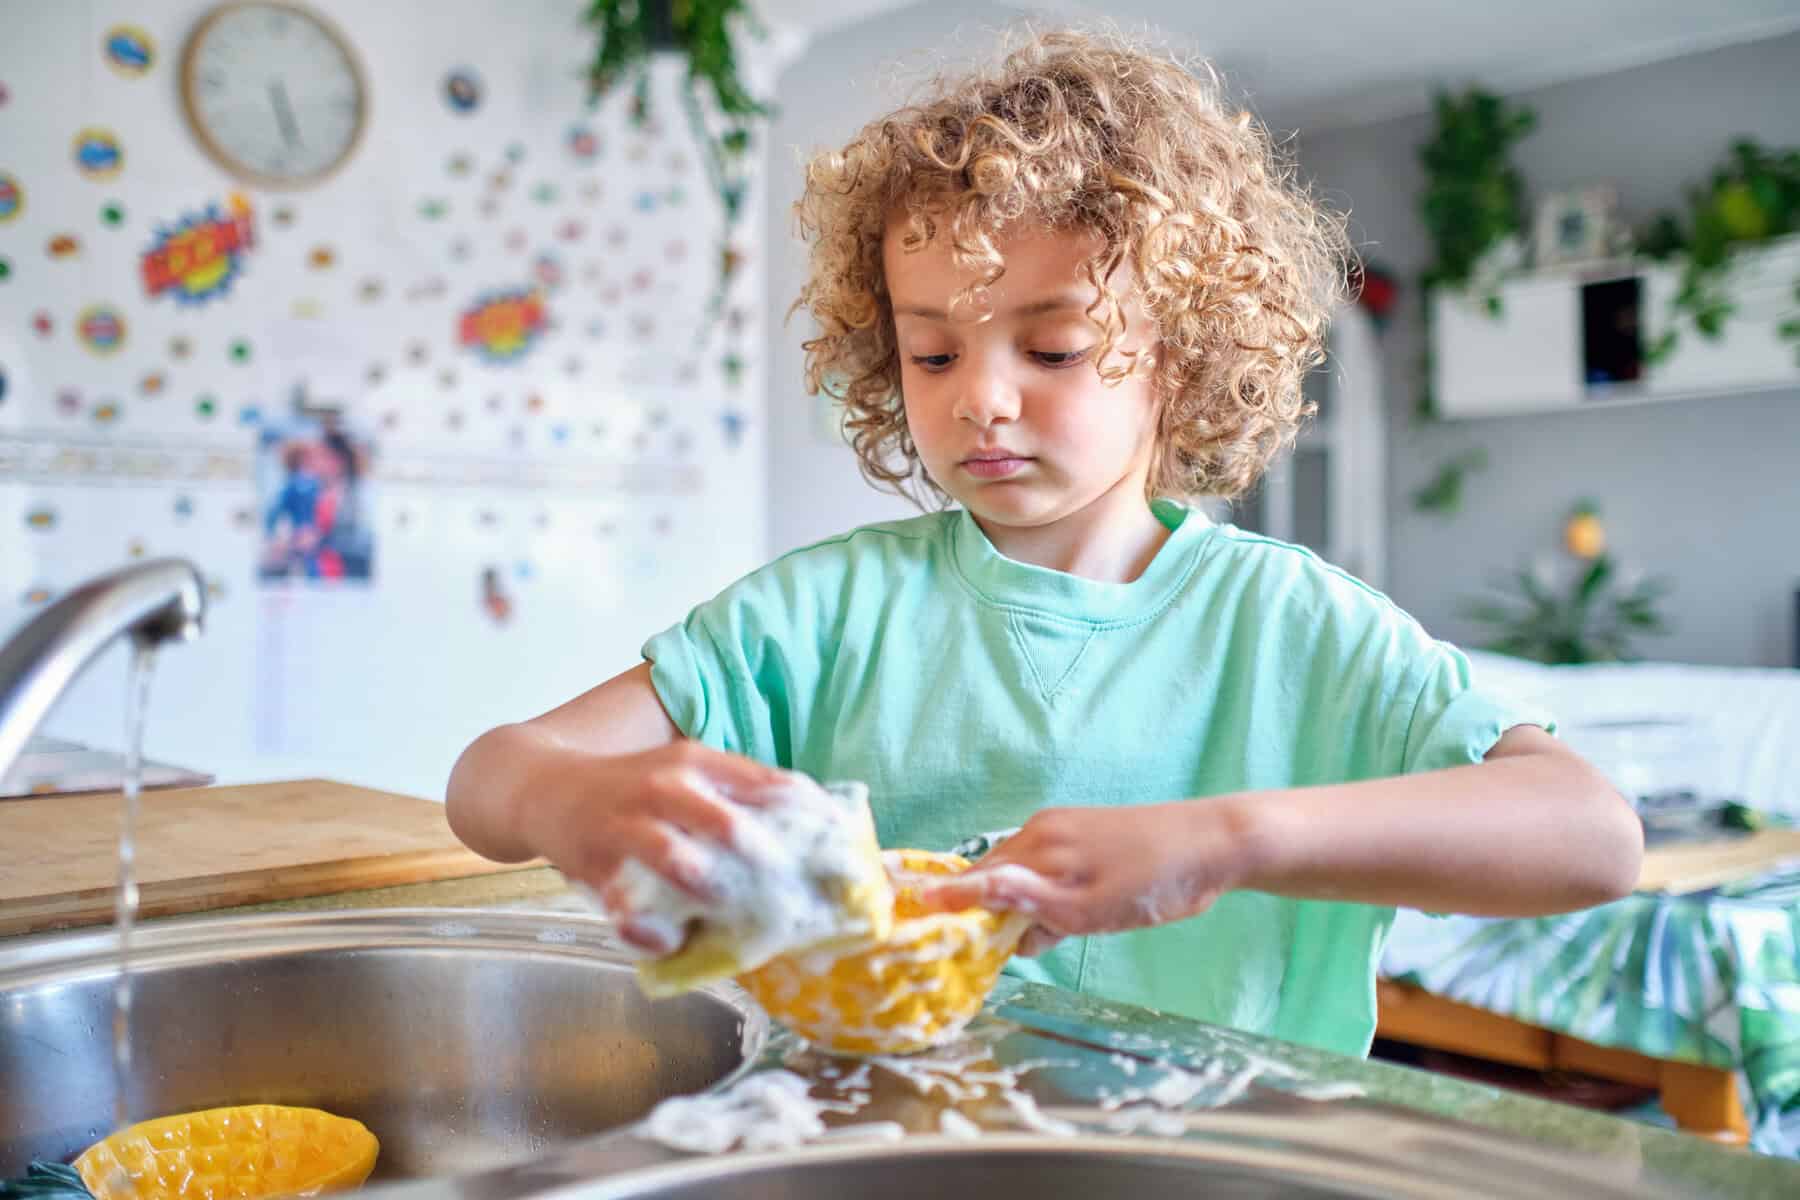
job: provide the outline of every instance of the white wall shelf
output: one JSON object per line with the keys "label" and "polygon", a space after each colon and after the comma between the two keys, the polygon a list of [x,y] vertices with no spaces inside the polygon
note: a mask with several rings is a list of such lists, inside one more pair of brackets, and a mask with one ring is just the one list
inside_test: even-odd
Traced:
{"label": "white wall shelf", "polygon": [[1656,363],[1643,362],[1643,354],[1669,330],[1682,267],[1677,264],[1647,264],[1541,274],[1514,279],[1501,285],[1502,312],[1491,315],[1477,297],[1441,290],[1431,295],[1433,396],[1439,416],[1454,419],[1579,410],[1605,406],[1727,395],[1800,386],[1800,346],[1777,333],[1783,321],[1799,316],[1800,236],[1737,252],[1722,285],[1734,306],[1719,339],[1704,338],[1685,318],[1677,324],[1675,351]]}

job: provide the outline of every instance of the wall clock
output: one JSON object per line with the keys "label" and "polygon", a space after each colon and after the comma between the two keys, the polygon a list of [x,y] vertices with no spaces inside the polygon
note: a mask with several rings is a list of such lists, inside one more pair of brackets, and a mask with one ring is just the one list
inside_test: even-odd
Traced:
{"label": "wall clock", "polygon": [[209,155],[234,176],[256,186],[278,189],[308,186],[326,179],[353,154],[367,123],[368,96],[365,78],[347,38],[324,17],[298,5],[277,0],[242,0],[217,7],[200,22],[184,48],[181,75],[183,104],[194,133]]}

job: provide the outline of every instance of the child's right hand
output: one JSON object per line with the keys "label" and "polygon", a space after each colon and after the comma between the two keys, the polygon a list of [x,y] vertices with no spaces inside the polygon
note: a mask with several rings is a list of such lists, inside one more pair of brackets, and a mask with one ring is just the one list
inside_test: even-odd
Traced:
{"label": "child's right hand", "polygon": [[791,776],[785,771],[686,739],[644,752],[619,756],[580,756],[559,772],[560,782],[531,797],[520,819],[527,842],[572,880],[597,891],[626,941],[651,954],[665,954],[677,949],[653,923],[636,921],[614,879],[625,859],[634,858],[701,903],[711,900],[709,882],[718,853],[738,846],[742,836],[753,836],[741,808],[758,806]]}

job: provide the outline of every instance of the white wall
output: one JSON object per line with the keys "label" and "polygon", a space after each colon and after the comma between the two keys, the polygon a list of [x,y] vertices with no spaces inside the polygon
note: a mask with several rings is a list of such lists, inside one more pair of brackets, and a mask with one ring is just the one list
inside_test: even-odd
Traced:
{"label": "white wall", "polygon": [[[484,727],[536,713],[633,664],[642,641],[766,556],[762,267],[755,243],[765,220],[759,169],[740,234],[749,253],[731,294],[742,321],[701,346],[698,315],[715,281],[721,211],[688,138],[668,69],[657,77],[661,132],[634,131],[619,100],[590,113],[581,76],[592,40],[578,25],[582,0],[310,0],[349,34],[369,78],[372,121],[354,161],[322,186],[281,196],[241,187],[203,155],[182,118],[176,85],[180,48],[210,2],[62,1],[8,4],[0,52],[0,168],[26,186],[27,207],[0,230],[12,277],[0,286],[0,364],[10,384],[0,407],[0,634],[42,607],[32,591],[58,592],[135,554],[192,556],[219,588],[203,640],[163,654],[151,694],[147,752],[235,780],[313,772],[435,796],[458,750]],[[257,584],[250,456],[256,430],[237,415],[250,404],[276,413],[300,376],[343,396],[354,419],[377,436],[375,579],[370,587]],[[193,308],[145,295],[137,271],[155,225],[244,189],[256,209],[258,242],[228,296]],[[491,367],[456,343],[456,315],[486,288],[525,283],[540,252],[559,257],[566,281],[548,299],[555,326],[520,363]],[[117,748],[124,715],[124,654],[115,649],[68,694],[46,731]],[[74,171],[69,142],[84,125],[111,127],[126,147],[123,173],[101,183]],[[154,38],[158,60],[144,78],[123,78],[101,60],[102,34],[119,22],[140,26]],[[85,352],[71,336],[80,309],[103,299],[128,315],[127,344],[106,359]],[[516,606],[510,623],[495,623],[477,605],[479,574],[491,564],[505,572]],[[460,116],[442,98],[448,70],[471,65],[486,84],[481,108]],[[606,146],[594,162],[569,153],[567,131],[590,123]],[[132,473],[70,460],[69,448],[125,456]],[[78,256],[53,261],[46,244],[64,231],[80,240]],[[250,366],[232,365],[224,346],[240,335],[255,345]],[[746,64],[757,87],[772,86],[773,66],[757,51]],[[96,213],[110,199],[129,213],[122,229],[104,228]],[[419,210],[429,196],[448,199],[450,215],[430,221]],[[720,361],[735,346],[746,364],[735,386]],[[203,419],[196,397],[216,393],[219,413]],[[435,276],[446,282],[442,295],[409,293]],[[111,399],[120,418],[98,424],[93,410]],[[328,270],[308,265],[320,245],[336,256]],[[360,298],[368,278],[385,285],[378,303]],[[55,317],[49,337],[31,327],[39,310]],[[270,219],[279,204],[296,214],[284,229]],[[744,418],[741,439],[727,434],[727,413]],[[152,371],[166,376],[154,395],[140,383]],[[171,355],[175,336],[191,340],[189,357]],[[462,154],[473,170],[454,176],[447,165]],[[370,385],[365,367],[378,361],[387,376]],[[216,476],[186,475],[217,459]]]}

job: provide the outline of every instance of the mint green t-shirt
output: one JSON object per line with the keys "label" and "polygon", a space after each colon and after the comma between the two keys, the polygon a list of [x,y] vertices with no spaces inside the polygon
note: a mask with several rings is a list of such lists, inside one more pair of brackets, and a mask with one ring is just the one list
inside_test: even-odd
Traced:
{"label": "mint green t-shirt", "polygon": [[[867,782],[882,846],[948,850],[970,835],[1016,827],[1041,807],[1133,805],[1251,790],[1357,781],[1478,762],[1510,726],[1549,723],[1471,690],[1467,661],[1378,593],[1308,552],[1159,500],[1152,509],[1172,533],[1141,577],[1127,584],[1094,581],[1004,558],[964,510],[861,528],[786,555],[741,580],[644,645],[655,688],[676,726],[697,741],[826,779]],[[1068,939],[1038,959],[1014,959],[1014,973],[1100,996],[1351,1054],[1366,1054],[1375,1026],[1374,978],[1393,909],[1235,891],[1197,917],[1131,933]]]}

